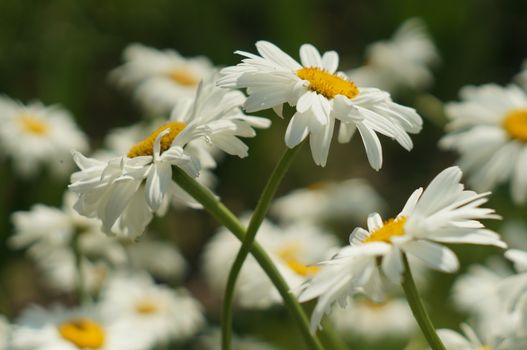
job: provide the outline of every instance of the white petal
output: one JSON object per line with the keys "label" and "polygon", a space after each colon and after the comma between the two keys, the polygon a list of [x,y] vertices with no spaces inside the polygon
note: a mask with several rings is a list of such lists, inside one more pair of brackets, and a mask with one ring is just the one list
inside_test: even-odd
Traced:
{"label": "white petal", "polygon": [[307,137],[308,133],[308,121],[306,117],[301,114],[295,113],[289,122],[286,132],[285,137],[285,143],[289,148],[293,148],[301,142]]}
{"label": "white petal", "polygon": [[459,264],[457,257],[451,250],[439,244],[421,240],[405,243],[402,249],[407,253],[412,255],[420,259],[430,267],[434,269],[449,273],[452,273],[458,270]]}
{"label": "white petal", "polygon": [[301,46],[300,51],[301,62],[303,66],[308,67],[322,67],[322,60],[318,51],[313,45],[309,44],[305,44]]}
{"label": "white petal", "polygon": [[367,127],[362,123],[358,123],[357,127],[361,135],[368,159],[371,166],[374,170],[379,170],[382,165],[382,148],[379,140],[375,132]]}
{"label": "white petal", "polygon": [[338,54],[334,51],[328,51],[323,54],[322,59],[322,67],[328,71],[329,73],[333,73],[337,70],[339,62],[339,58]]}

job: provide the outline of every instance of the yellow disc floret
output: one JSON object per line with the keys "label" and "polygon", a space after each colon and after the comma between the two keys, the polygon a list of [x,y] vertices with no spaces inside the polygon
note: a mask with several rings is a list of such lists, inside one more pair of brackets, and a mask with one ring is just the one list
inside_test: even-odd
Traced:
{"label": "yellow disc floret", "polygon": [[384,222],[383,226],[371,233],[367,239],[363,241],[363,243],[376,242],[381,242],[390,243],[391,237],[404,235],[404,226],[406,222],[407,218],[405,216],[401,216],[395,219],[390,219]]}
{"label": "yellow disc floret", "polygon": [[329,99],[333,99],[336,95],[342,95],[352,99],[358,95],[359,91],[357,87],[354,83],[320,68],[316,67],[305,67],[296,71],[296,75],[300,78],[309,82],[309,89],[324,96]]}
{"label": "yellow disc floret", "polygon": [[523,142],[527,142],[527,108],[519,109],[513,110],[507,113],[502,123],[503,127],[512,138],[519,140]]}
{"label": "yellow disc floret", "polygon": [[179,68],[175,68],[167,72],[167,76],[173,81],[180,85],[192,87],[192,86],[196,86],[199,82],[199,78],[198,80],[192,73],[187,70]]}
{"label": "yellow disc floret", "polygon": [[74,344],[78,349],[99,349],[104,346],[106,337],[105,332],[102,326],[91,320],[87,319],[75,319],[61,324],[58,328],[60,335],[66,340]]}
{"label": "yellow disc floret", "polygon": [[131,147],[127,155],[130,158],[141,156],[153,156],[153,151],[154,143],[158,135],[165,130],[169,128],[170,130],[167,134],[161,137],[160,144],[160,154],[170,148],[172,142],[175,138],[186,126],[186,124],[181,122],[169,122],[156,129],[153,133],[146,138],[140,142]]}
{"label": "yellow disc floret", "polygon": [[28,133],[41,136],[47,133],[49,126],[42,120],[36,116],[29,114],[25,113],[19,116],[19,122],[23,130]]}
{"label": "yellow disc floret", "polygon": [[159,310],[159,306],[155,303],[150,300],[142,300],[135,304],[135,311],[140,314],[143,315],[149,315],[155,313]]}
{"label": "yellow disc floret", "polygon": [[302,263],[298,260],[298,252],[300,248],[296,245],[289,245],[284,247],[278,251],[278,255],[287,265],[292,271],[299,275],[304,277],[308,277],[313,275],[319,271],[319,266],[312,266],[306,265]]}

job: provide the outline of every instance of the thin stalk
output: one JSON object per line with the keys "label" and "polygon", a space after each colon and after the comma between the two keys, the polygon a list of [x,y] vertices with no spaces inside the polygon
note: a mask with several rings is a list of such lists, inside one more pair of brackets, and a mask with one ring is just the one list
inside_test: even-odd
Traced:
{"label": "thin stalk", "polygon": [[292,149],[286,149],[273,171],[264,188],[250,221],[247,231],[237,255],[232,265],[228,278],[225,291],[222,315],[222,350],[230,350],[231,346],[233,305],[234,293],[236,282],[244,262],[248,255],[251,247],[259,228],[265,217],[277,189],[290,166],[294,158],[298,154],[302,144]]}
{"label": "thin stalk", "polygon": [[325,345],[333,350],[348,350],[348,347],[339,335],[338,335],[333,326],[327,318],[322,320],[321,324],[322,328],[319,332],[321,340]]}
{"label": "thin stalk", "polygon": [[405,269],[403,277],[402,285],[408,302],[415,318],[429,344],[433,350],[447,350],[437,334],[429,316],[426,311],[417,290],[406,255],[403,252],[402,257]]}
{"label": "thin stalk", "polygon": [[[251,253],[275,286],[282,297],[286,306],[289,310],[301,332],[306,342],[310,349],[322,350],[324,349],[318,339],[310,333],[309,322],[302,308],[294,296],[290,293],[287,285],[271,260],[264,250],[258,243],[254,242],[251,247]],[[236,238],[242,241],[246,233],[245,229],[238,220],[209,190],[205,188],[182,170],[173,166],[173,178],[176,183],[195,199],[217,220],[234,234]]]}
{"label": "thin stalk", "polygon": [[76,276],[76,289],[78,301],[81,304],[86,304],[89,300],[89,296],[87,292],[85,284],[85,280],[83,270],[83,260],[82,253],[80,247],[80,239],[82,234],[76,231],[72,239],[72,248],[74,255],[75,260]]}

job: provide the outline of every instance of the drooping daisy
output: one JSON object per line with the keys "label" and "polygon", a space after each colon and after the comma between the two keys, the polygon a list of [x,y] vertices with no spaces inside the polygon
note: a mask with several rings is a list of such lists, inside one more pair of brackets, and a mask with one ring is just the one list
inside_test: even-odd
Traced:
{"label": "drooping daisy", "polygon": [[376,42],[368,46],[366,56],[366,65],[348,72],[352,80],[363,86],[373,86],[395,93],[405,88],[418,89],[427,88],[433,81],[433,77],[429,67],[439,61],[439,56],[422,20],[418,18],[411,18],[402,23],[390,40]]}
{"label": "drooping daisy", "polygon": [[108,284],[102,294],[102,308],[107,314],[121,315],[135,332],[141,333],[141,338],[148,339],[149,349],[158,344],[165,344],[171,341],[180,341],[188,338],[195,334],[205,323],[200,304],[182,287],[175,290],[165,286],[155,284],[147,274],[138,275],[125,275],[115,276]]}
{"label": "drooping daisy", "polygon": [[479,194],[465,190],[460,181],[462,173],[458,167],[450,167],[438,174],[425,190],[420,188],[411,195],[401,212],[394,218],[383,222],[379,214],[375,213],[368,216],[368,230],[356,228],[350,236],[350,245],[342,249],[330,260],[321,265],[321,269],[311,280],[304,284],[299,298],[302,302],[319,296],[318,302],[312,317],[312,327],[315,329],[323,315],[336,300],[345,305],[347,297],[352,294],[362,292],[375,301],[382,301],[383,294],[380,271],[393,283],[400,283],[404,270],[403,253],[421,260],[429,267],[444,272],[455,272],[459,265],[456,255],[441,243],[462,243],[506,247],[497,234],[485,228],[478,220],[498,218],[492,209],[480,208],[487,200],[488,193]]}
{"label": "drooping daisy", "polygon": [[85,152],[88,148],[86,136],[79,130],[69,112],[57,106],[45,106],[39,102],[34,102],[24,105],[5,96],[0,96],[0,121],[3,125],[0,129],[0,137],[1,155],[11,159],[16,173],[24,177],[33,177],[44,168],[49,169],[53,175],[64,176],[72,170],[73,166],[70,155],[71,150],[76,149]]}
{"label": "drooping daisy", "polygon": [[337,52],[329,51],[321,55],[314,46],[305,43],[300,49],[301,64],[296,61],[273,44],[265,41],[258,41],[255,46],[261,56],[241,51],[235,52],[245,57],[239,65],[222,69],[223,78],[217,80],[220,86],[232,88],[247,88],[248,98],[244,105],[246,112],[253,112],[271,108],[281,117],[284,103],[297,107],[296,111],[289,122],[285,136],[285,144],[292,149],[310,135],[310,144],[313,158],[316,165],[325,166],[335,125],[335,120],[340,119],[339,142],[348,142],[357,129],[361,135],[370,164],[376,170],[380,169],[382,162],[382,151],[377,132],[397,140],[405,149],[410,150],[413,145],[408,133],[416,133],[421,130],[422,120],[414,109],[395,104],[388,93],[375,88],[357,86],[343,72],[337,72],[339,58]]}
{"label": "drooping daisy", "polygon": [[444,148],[456,150],[462,156],[457,163],[469,176],[468,182],[479,191],[489,190],[504,182],[511,180],[511,195],[515,202],[520,203],[524,202],[527,197],[527,181],[524,175],[527,169],[527,94],[516,86],[501,87],[493,84],[489,84],[478,87],[469,86],[462,89],[460,94],[463,101],[446,105],[446,112],[451,121],[448,127],[450,133],[441,140],[440,145]]}
{"label": "drooping daisy", "polygon": [[[256,239],[267,252],[291,289],[295,289],[309,277],[317,273],[319,268],[313,265],[329,257],[336,245],[336,238],[309,224],[300,224],[282,227],[276,226],[265,220],[259,230]],[[203,270],[209,284],[213,290],[221,295],[224,291],[228,276],[229,268],[232,264],[240,247],[240,242],[233,237],[231,233],[222,228],[212,239],[206,247],[203,259]],[[253,257],[249,255],[242,268],[237,283],[235,292],[240,306],[250,308],[265,308],[272,304],[280,302],[281,298],[278,292]]]}
{"label": "drooping daisy", "polygon": [[460,327],[463,333],[463,334],[447,329],[438,329],[437,333],[448,350],[523,350],[527,345],[527,338],[518,334],[497,334],[495,329],[489,329],[485,332],[480,334],[484,336],[480,338],[472,328],[466,324],[461,324]]}
{"label": "drooping daisy", "polygon": [[68,310],[61,306],[56,305],[49,310],[34,306],[24,312],[13,327],[11,339],[8,348],[12,350],[46,350],[50,349],[57,350],[121,350],[125,349],[134,350],[147,350],[147,339],[143,338],[143,334],[129,327],[126,323],[114,317],[109,318],[103,314],[95,307]]}
{"label": "drooping daisy", "polygon": [[255,135],[254,127],[269,127],[269,121],[263,118],[247,116],[241,112],[239,107],[245,99],[241,93],[217,88],[211,82],[207,82],[198,90],[195,101],[180,104],[175,108],[170,121],[162,125],[149,136],[130,148],[126,155],[105,161],[87,158],[79,153],[73,154],[80,171],[72,175],[71,190],[79,194],[75,209],[82,215],[99,218],[104,232],[132,239],[142,234],[155,213],[162,213],[173,196],[177,196],[191,206],[197,206],[194,200],[172,181],[172,166],[179,167],[191,176],[197,177],[201,168],[200,160],[205,157],[189,145],[195,140],[204,139],[229,154],[244,157],[248,154],[248,147],[237,137],[251,137]]}
{"label": "drooping daisy", "polygon": [[271,213],[283,221],[288,222],[310,221],[316,223],[324,223],[330,221],[348,221],[352,220],[356,222],[360,220],[369,213],[385,206],[384,201],[369,184],[366,180],[360,179],[353,179],[340,182],[316,183],[306,188],[299,189],[275,200],[271,209]]}
{"label": "drooping daisy", "polygon": [[124,51],[123,56],[125,63],[120,67],[114,70],[111,75],[112,80],[118,85],[133,91],[135,97],[150,114],[159,116],[170,112],[177,103],[186,98],[191,98],[195,95],[200,81],[211,76],[214,72],[214,67],[206,57],[184,58],[174,50],[159,50],[138,44],[131,44]]}
{"label": "drooping daisy", "polygon": [[386,338],[386,337],[408,339],[414,332],[417,326],[407,302],[405,299],[401,298],[388,299],[381,303],[374,303],[365,298],[355,298],[347,308],[334,307],[329,315],[331,320],[339,334],[345,337],[354,338],[357,336],[373,341]]}
{"label": "drooping daisy", "polygon": [[[232,338],[232,350],[275,350],[275,347],[254,338],[246,336],[240,336],[234,335]],[[221,350],[221,333],[219,329],[208,331],[208,332],[198,338],[196,347],[193,347],[192,350]]]}

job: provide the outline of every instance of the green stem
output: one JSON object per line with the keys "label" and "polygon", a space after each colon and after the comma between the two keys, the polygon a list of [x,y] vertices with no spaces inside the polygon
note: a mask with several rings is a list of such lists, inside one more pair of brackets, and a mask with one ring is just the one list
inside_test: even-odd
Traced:
{"label": "green stem", "polygon": [[446,349],[436,332],[430,318],[425,309],[416,287],[406,255],[403,252],[402,257],[405,269],[403,277],[402,286],[413,314],[418,324],[432,349],[435,350],[446,350]]}
{"label": "green stem", "polygon": [[[260,245],[256,242],[251,245],[251,253],[275,286],[282,297],[286,306],[294,318],[304,338],[310,349],[322,350],[323,348],[318,339],[310,333],[309,322],[302,308],[294,296],[290,294],[288,286],[279,272],[269,257]],[[245,229],[234,215],[207,189],[179,168],[173,166],[173,178],[176,183],[195,199],[204,206],[211,215],[228,229],[242,242],[246,233]]]}
{"label": "green stem", "polygon": [[80,247],[80,240],[82,233],[76,232],[72,239],[72,247],[74,255],[75,260],[77,291],[77,296],[79,304],[85,304],[89,301],[89,297],[86,289],[84,276],[83,269],[83,260],[82,253]]}
{"label": "green stem", "polygon": [[325,345],[333,350],[347,350],[348,347],[335,330],[332,324],[327,318],[322,320],[321,324],[322,328],[319,332],[321,339]]}
{"label": "green stem", "polygon": [[230,350],[231,346],[232,326],[232,307],[236,282],[244,262],[248,254],[259,228],[265,217],[276,191],[292,162],[294,158],[302,147],[299,145],[292,149],[286,149],[273,171],[260,197],[251,219],[241,246],[233,263],[228,278],[224,298],[222,318],[222,350]]}

